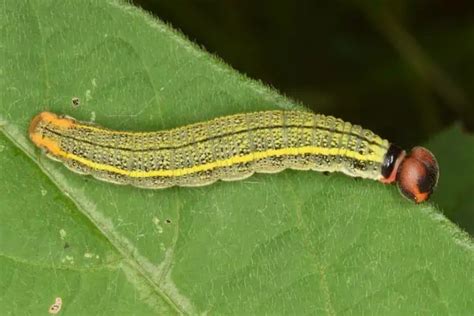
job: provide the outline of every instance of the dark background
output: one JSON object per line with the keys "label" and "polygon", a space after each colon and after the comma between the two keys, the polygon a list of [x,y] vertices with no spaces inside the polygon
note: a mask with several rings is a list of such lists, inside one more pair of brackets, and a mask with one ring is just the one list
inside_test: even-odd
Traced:
{"label": "dark background", "polygon": [[361,125],[406,148],[425,142],[433,135],[460,120],[466,130],[474,131],[474,1],[466,0],[348,0],[301,1],[253,0],[135,0],[134,3],[180,30],[189,38],[239,71],[272,86],[287,95],[320,113],[330,114]]}

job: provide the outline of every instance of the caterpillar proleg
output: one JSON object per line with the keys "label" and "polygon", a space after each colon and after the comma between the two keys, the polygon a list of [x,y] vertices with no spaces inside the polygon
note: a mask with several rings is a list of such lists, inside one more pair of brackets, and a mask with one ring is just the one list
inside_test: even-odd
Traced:
{"label": "caterpillar proleg", "polygon": [[368,130],[333,117],[301,111],[281,111],[275,110],[231,115],[168,130],[149,132],[116,131],[49,112],[41,112],[32,119],[29,129],[30,139],[39,147],[45,149],[49,157],[63,162],[68,168],[78,173],[87,174],[104,181],[156,189],[174,186],[203,186],[219,180],[231,181],[247,178],[256,172],[265,173],[279,172],[287,168],[302,170],[342,172],[350,176],[366,178],[388,183],[397,182],[401,192],[410,199],[419,202],[427,200],[436,185],[438,177],[438,165],[433,155],[426,148],[416,147],[409,154]]}

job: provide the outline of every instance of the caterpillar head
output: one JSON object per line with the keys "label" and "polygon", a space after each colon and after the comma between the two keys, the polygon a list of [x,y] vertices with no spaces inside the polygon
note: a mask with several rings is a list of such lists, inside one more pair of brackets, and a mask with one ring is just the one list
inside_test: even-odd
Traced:
{"label": "caterpillar head", "polygon": [[430,197],[436,187],[439,176],[439,168],[435,157],[430,151],[423,147],[414,147],[404,158],[398,167],[396,178],[397,185],[401,193],[406,197],[418,203],[425,201]]}

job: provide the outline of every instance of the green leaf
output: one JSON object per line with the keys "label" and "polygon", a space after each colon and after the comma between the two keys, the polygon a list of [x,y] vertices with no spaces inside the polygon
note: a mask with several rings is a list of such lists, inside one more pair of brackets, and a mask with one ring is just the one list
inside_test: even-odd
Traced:
{"label": "green leaf", "polygon": [[[117,1],[8,1],[3,4],[1,48],[2,101],[0,110],[0,217],[0,306],[5,314],[44,314],[58,296],[63,300],[61,314],[265,314],[415,314],[467,314],[474,309],[472,272],[473,242],[430,204],[415,205],[400,197],[395,187],[335,174],[328,176],[313,172],[286,171],[275,175],[257,175],[240,182],[221,182],[203,188],[174,188],[154,191],[110,184],[72,173],[60,164],[46,159],[27,139],[26,130],[33,115],[44,110],[68,114],[82,120],[94,120],[111,128],[142,130],[163,129],[233,113],[295,107],[294,103],[261,84],[242,76],[191,43],[162,23],[137,9]],[[79,97],[80,107],[74,108],[70,102]]]}

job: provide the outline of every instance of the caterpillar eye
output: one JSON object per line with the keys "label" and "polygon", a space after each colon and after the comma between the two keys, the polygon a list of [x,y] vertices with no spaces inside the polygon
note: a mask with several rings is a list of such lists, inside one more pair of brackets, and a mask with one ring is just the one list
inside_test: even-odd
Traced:
{"label": "caterpillar eye", "polygon": [[433,192],[437,184],[439,176],[439,169],[438,164],[433,154],[425,148],[421,147],[414,147],[410,153],[405,156],[398,169],[396,178],[397,186],[402,194],[409,199],[419,203],[427,200]]}
{"label": "caterpillar eye", "polygon": [[391,144],[389,148],[384,157],[382,165],[381,172],[382,177],[380,181],[384,183],[391,183],[396,181],[396,177],[399,166],[401,162],[405,158],[406,152],[396,145]]}

